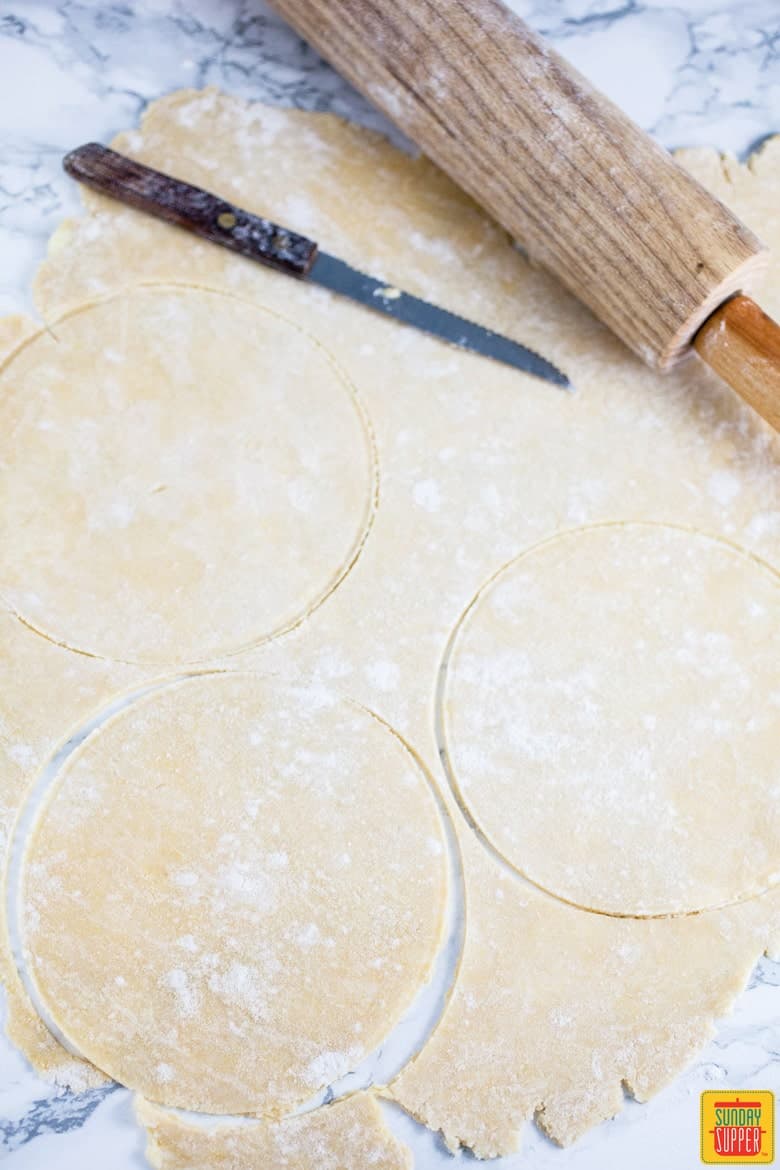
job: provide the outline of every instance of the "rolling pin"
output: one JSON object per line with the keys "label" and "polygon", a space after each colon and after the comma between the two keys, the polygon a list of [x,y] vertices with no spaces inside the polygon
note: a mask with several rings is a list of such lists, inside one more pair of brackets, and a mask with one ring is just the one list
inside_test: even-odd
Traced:
{"label": "rolling pin", "polygon": [[744,292],[767,256],[762,244],[728,209],[694,180],[657,144],[497,0],[271,0],[287,21],[523,245],[532,260],[548,269],[648,365],[665,372],[693,350],[774,427],[780,430],[780,328]]}

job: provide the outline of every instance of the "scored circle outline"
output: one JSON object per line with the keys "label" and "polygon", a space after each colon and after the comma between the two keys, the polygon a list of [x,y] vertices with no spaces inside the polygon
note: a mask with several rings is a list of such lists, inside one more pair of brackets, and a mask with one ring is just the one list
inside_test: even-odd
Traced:
{"label": "scored circle outline", "polygon": [[187,652],[174,652],[161,657],[143,652],[113,652],[83,643],[81,639],[53,628],[29,614],[0,587],[0,595],[9,609],[23,624],[55,644],[89,657],[163,669],[167,666],[204,667],[222,658],[229,658],[279,638],[296,628],[322,605],[335,592],[352,570],[361,555],[372,529],[379,504],[380,472],[377,444],[373,425],[366,407],[351,379],[328,348],[315,334],[270,306],[221,287],[172,279],[141,281],[101,297],[82,302],[63,311],[60,316],[24,338],[4,356],[0,364],[0,384],[16,360],[39,341],[52,337],[56,340],[56,327],[62,322],[136,294],[148,292],[204,293],[231,301],[276,322],[298,335],[325,364],[346,395],[354,414],[365,445],[366,469],[362,514],[339,566],[324,584],[320,584],[292,615],[265,623],[265,628],[240,642],[204,648],[191,645]]}
{"label": "scored circle outline", "polygon": [[[632,521],[604,521],[559,531],[536,542],[506,562],[480,585],[457,619],[451,631],[439,666],[434,707],[435,732],[438,750],[449,787],[463,817],[484,848],[517,879],[530,885],[543,895],[582,911],[616,918],[653,919],[691,916],[747,901],[765,894],[780,884],[780,873],[776,866],[766,880],[717,902],[693,907],[636,908],[626,909],[593,904],[556,889],[535,877],[530,870],[497,841],[494,833],[485,826],[477,809],[465,794],[462,773],[454,763],[451,721],[447,709],[452,700],[453,662],[464,641],[471,620],[493,588],[509,576],[515,567],[543,550],[574,537],[612,530],[618,532],[634,529],[658,530],[701,539],[758,571],[776,589],[780,589],[780,571],[753,552],[718,534],[712,534],[691,526],[650,520]],[[571,588],[577,589],[576,577],[572,577]],[[545,792],[539,791],[539,799],[543,801]]]}
{"label": "scored circle outline", "polygon": [[[103,1070],[123,1085],[125,1081],[69,1036],[33,973],[32,954],[26,940],[27,930],[19,916],[25,903],[26,872],[38,828],[45,821],[71,769],[77,766],[94,740],[144,704],[190,683],[250,678],[275,690],[279,681],[254,670],[223,670],[203,669],[183,675],[164,676],[118,696],[56,750],[34,784],[14,830],[7,895],[10,932],[20,976],[44,1022],[69,1052]],[[395,728],[373,710],[334,690],[331,695],[336,704],[368,720],[368,725],[392,743],[407,767],[418,774],[444,847],[443,851],[430,849],[429,864],[440,871],[437,881],[444,881],[444,891],[439,910],[439,924],[430,937],[436,936],[428,961],[438,967],[448,952],[446,979],[449,990],[440,998],[434,1014],[414,1042],[417,1047],[406,1053],[401,1068],[412,1061],[439,1026],[463,957],[463,901],[461,852],[447,804],[433,775],[415,750]],[[430,972],[422,981],[404,990],[396,1014],[381,1026],[382,1036],[378,1037],[364,1060],[374,1059],[391,1038],[431,978]],[[277,1117],[273,1108],[267,1114],[265,1103],[249,1110],[246,1106],[219,1114],[213,1110],[165,1100],[158,1091],[154,1098],[170,1108],[184,1108],[209,1116]],[[306,1103],[303,1112],[351,1094],[355,1087],[346,1077],[335,1085],[336,1097],[329,1091],[320,1102]],[[291,695],[307,690],[304,683],[282,683],[283,690]],[[129,1085],[148,1095],[147,1088]]]}

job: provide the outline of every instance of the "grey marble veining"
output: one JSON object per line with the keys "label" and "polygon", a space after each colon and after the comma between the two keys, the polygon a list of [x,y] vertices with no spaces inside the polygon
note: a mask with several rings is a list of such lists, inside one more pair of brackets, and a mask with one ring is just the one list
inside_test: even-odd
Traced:
{"label": "grey marble veining", "polygon": [[10,1153],[19,1147],[44,1135],[65,1133],[82,1127],[109,1094],[118,1090],[119,1086],[113,1084],[77,1094],[62,1092],[55,1094],[49,1089],[46,1095],[36,1100],[18,1117],[0,1118],[0,1149]]}
{"label": "grey marble veining", "polygon": [[[104,140],[137,122],[147,102],[177,87],[215,85],[245,98],[331,111],[394,135],[388,123],[330,69],[259,0],[60,0],[0,0],[0,313],[31,309],[30,284],[49,235],[63,215],[79,210],[74,185],[61,174],[61,156],[70,146],[91,139]],[[768,134],[780,131],[780,5],[777,0],[698,0],[677,4],[655,0],[512,0],[512,7],[665,146],[712,144],[743,157]],[[780,965],[764,960],[756,968],[749,986],[693,1068],[645,1107],[629,1101],[617,1119],[589,1133],[570,1150],[560,1152],[529,1126],[523,1153],[500,1164],[537,1170],[603,1170],[625,1166],[637,1170],[686,1170],[698,1164],[698,1094],[703,1088],[721,1085],[780,1089]],[[34,1076],[16,1051],[0,1039],[0,1155],[13,1170],[139,1170],[144,1166],[142,1137],[132,1121],[129,1093],[103,1089],[72,1097],[53,1090]],[[413,1145],[420,1170],[454,1166],[435,1136],[422,1130],[397,1110],[387,1109],[390,1125]]]}
{"label": "grey marble veining", "polygon": [[511,5],[648,131],[668,148],[696,145],[714,145],[743,157],[767,135],[780,129],[780,10],[775,0],[752,0],[747,4],[701,0],[686,3],[640,2],[612,3],[607,0],[530,0],[521,0]]}

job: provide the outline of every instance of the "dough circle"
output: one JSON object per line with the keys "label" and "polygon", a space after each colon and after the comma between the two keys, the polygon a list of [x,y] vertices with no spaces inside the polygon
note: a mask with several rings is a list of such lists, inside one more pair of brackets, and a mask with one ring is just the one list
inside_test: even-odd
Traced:
{"label": "dough circle", "polygon": [[500,570],[476,595],[452,636],[440,696],[440,730],[451,782],[470,820],[502,857],[532,882],[565,901],[611,914],[645,916],[691,912],[732,902],[766,889],[780,877],[780,801],[771,798],[778,785],[777,721],[780,698],[779,582],[776,574],[756,559],[721,540],[671,525],[605,524],[568,532],[529,550]]}
{"label": "dough circle", "polygon": [[430,974],[442,933],[447,901],[447,843],[430,781],[400,739],[365,709],[318,688],[288,688],[250,673],[205,674],[167,684],[119,711],[87,739],[67,761],[54,783],[31,835],[21,877],[21,918],[27,968],[39,1004],[76,1050],[116,1080],[163,1104],[213,1113],[283,1114],[356,1066],[390,1032]]}
{"label": "dough circle", "polygon": [[0,372],[0,545],[3,549],[0,592],[24,621],[57,642],[97,656],[137,662],[188,662],[212,659],[262,641],[294,625],[330,593],[351,566],[365,538],[373,512],[376,472],[370,428],[351,388],[323,348],[305,332],[268,310],[224,293],[182,285],[148,285],[68,313],[21,347]]}

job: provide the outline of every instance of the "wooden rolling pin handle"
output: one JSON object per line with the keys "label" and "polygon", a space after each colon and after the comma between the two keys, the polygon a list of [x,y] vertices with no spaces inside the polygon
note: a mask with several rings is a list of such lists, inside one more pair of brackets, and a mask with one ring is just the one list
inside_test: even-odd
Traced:
{"label": "wooden rolling pin handle", "polygon": [[780,432],[780,326],[762,311],[754,301],[746,296],[736,296],[720,307],[699,330],[694,341],[694,348],[705,362],[766,420]]}
{"label": "wooden rolling pin handle", "polygon": [[761,263],[762,246],[751,232],[615,106],[542,41],[498,0],[271,0],[285,18],[503,226],[649,365],[665,370],[688,352],[697,330],[728,297],[749,290],[754,268]]}

